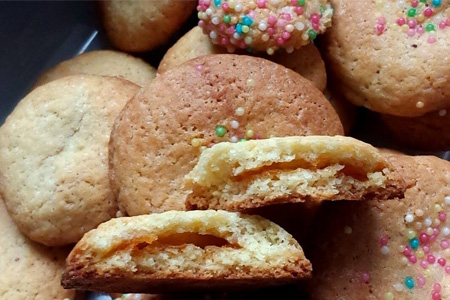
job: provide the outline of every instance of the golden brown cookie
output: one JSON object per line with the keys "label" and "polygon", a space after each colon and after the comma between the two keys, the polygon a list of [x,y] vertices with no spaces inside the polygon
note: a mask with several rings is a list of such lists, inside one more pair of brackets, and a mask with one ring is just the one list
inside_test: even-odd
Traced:
{"label": "golden brown cookie", "polygon": [[0,264],[3,269],[0,278],[0,298],[11,300],[36,300],[49,299],[62,300],[66,298],[72,298],[76,293],[72,290],[65,290],[61,287],[60,282],[61,275],[64,268],[64,260],[69,252],[68,249],[62,249],[48,248],[38,244],[30,240],[21,234],[14,223],[9,216],[2,200],[0,198]]}
{"label": "golden brown cookie", "polygon": [[405,179],[408,185],[404,199],[388,201],[342,202],[325,203],[313,227],[310,238],[313,242],[308,249],[314,266],[313,280],[308,284],[312,299],[328,300],[335,299],[349,300],[360,299],[449,299],[450,295],[450,223],[448,215],[450,211],[450,162],[434,157],[419,156],[413,157],[397,154],[388,154],[392,162]]}
{"label": "golden brown cookie", "polygon": [[445,151],[450,150],[450,109],[443,109],[436,112],[431,112],[419,117],[412,118],[391,116],[389,115],[381,115],[381,119],[388,129],[390,134],[392,134],[396,140],[411,148],[424,150]]}
{"label": "golden brown cookie", "polygon": [[[227,53],[227,49],[214,45],[206,35],[202,33],[202,29],[197,26],[192,29],[181,38],[167,51],[160,64],[157,71],[160,74],[191,59],[206,55]],[[310,44],[290,53],[276,53],[271,56],[263,54],[259,54],[259,56],[273,61],[293,70],[312,82],[320,90],[324,90],[326,83],[326,76],[325,65],[318,50],[314,45]],[[252,55],[245,51],[238,51],[237,54]]]}
{"label": "golden brown cookie", "polygon": [[172,35],[188,18],[195,9],[196,1],[192,0],[166,0],[162,1],[146,0],[111,0],[107,1],[100,1],[100,6],[102,13],[104,26],[107,34],[114,46],[122,51],[135,52],[145,52],[156,48],[168,42]]}
{"label": "golden brown cookie", "polygon": [[122,211],[132,215],[184,209],[187,193],[183,188],[183,178],[194,167],[203,148],[219,142],[293,135],[343,135],[343,129],[338,117],[333,108],[321,93],[310,82],[291,70],[266,60],[247,56],[226,54],[206,56],[192,60],[157,77],[131,101],[127,105],[117,120],[112,135],[110,147],[111,180]]}
{"label": "golden brown cookie", "polygon": [[21,100],[0,130],[0,190],[9,212],[21,231],[31,239],[49,246],[65,245],[78,241],[84,233],[114,216],[117,211],[117,204],[109,183],[108,170],[108,143],[114,120],[129,99],[133,97],[139,89],[137,85],[122,79],[89,75],[75,75],[59,79],[37,88]]}
{"label": "golden brown cookie", "polygon": [[64,61],[43,73],[34,85],[34,88],[63,77],[71,75],[81,74],[85,74],[107,76],[118,77],[132,82],[138,85],[143,86],[151,81],[156,75],[156,70],[141,59],[132,56],[121,52],[109,50],[98,50],[84,53],[71,59]]}
{"label": "golden brown cookie", "polygon": [[172,211],[164,213],[113,219],[86,234],[75,247],[67,259],[67,265],[62,281],[63,287],[112,292],[167,292],[201,290],[231,290],[271,286],[295,282],[296,280],[309,277],[312,269],[299,244],[287,232],[277,225],[261,217],[223,211],[211,211],[192,211],[188,212]]}
{"label": "golden brown cookie", "polygon": [[210,209],[239,210],[283,203],[310,202],[319,202],[325,200],[362,200],[371,199],[384,200],[403,196],[404,182],[394,171],[393,166],[380,154],[378,150],[370,145],[349,137],[309,136],[300,137],[295,136],[235,143],[223,142],[203,151],[196,166],[185,178],[186,186],[190,193],[186,202],[188,209]]}
{"label": "golden brown cookie", "polygon": [[325,33],[324,54],[332,79],[343,93],[345,98],[357,105],[366,107],[371,110],[386,114],[408,117],[422,116],[426,113],[448,108],[450,104],[450,62],[446,58],[450,49],[449,25],[450,2],[438,0],[404,1],[386,1],[368,0],[362,5],[360,0],[331,0],[334,9],[333,26]]}

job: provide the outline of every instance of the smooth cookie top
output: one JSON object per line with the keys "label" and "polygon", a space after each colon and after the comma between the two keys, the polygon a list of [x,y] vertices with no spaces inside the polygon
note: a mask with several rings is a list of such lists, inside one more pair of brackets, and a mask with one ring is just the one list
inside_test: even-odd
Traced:
{"label": "smooth cookie top", "polygon": [[450,62],[447,58],[450,47],[450,2],[438,0],[425,0],[399,1],[375,0],[365,1],[363,5],[360,0],[331,0],[334,10],[333,25],[326,35],[324,51],[332,77],[347,99],[355,104],[381,113],[409,117],[419,116],[429,112],[447,108],[450,104]]}
{"label": "smooth cookie top", "polygon": [[328,0],[200,0],[197,7],[200,27],[204,28],[214,44],[224,46],[230,53],[237,49],[245,49],[251,52],[256,51],[264,51],[271,55],[279,48],[284,48],[289,53],[309,43],[330,26],[333,10]]}
{"label": "smooth cookie top", "polygon": [[218,142],[229,141],[234,142],[278,136],[307,135],[343,135],[343,128],[335,111],[320,91],[315,88],[313,84],[296,73],[282,66],[263,59],[240,55],[225,54],[221,55],[204,56],[187,62],[158,76],[129,103],[118,118],[113,131],[110,147],[111,179],[121,210],[131,215],[159,212],[173,209],[184,210],[187,193],[183,189],[183,177],[193,169],[204,146],[209,147]]}

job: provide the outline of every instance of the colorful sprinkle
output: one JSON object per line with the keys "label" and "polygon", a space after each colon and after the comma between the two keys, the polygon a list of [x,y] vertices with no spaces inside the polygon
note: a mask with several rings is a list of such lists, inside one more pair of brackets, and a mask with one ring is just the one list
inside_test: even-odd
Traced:
{"label": "colorful sprinkle", "polygon": [[413,289],[415,285],[414,280],[412,277],[409,276],[405,278],[405,286],[409,289]]}
{"label": "colorful sprinkle", "polygon": [[221,125],[217,125],[215,129],[215,132],[218,137],[223,137],[227,133],[227,129],[223,126]]}

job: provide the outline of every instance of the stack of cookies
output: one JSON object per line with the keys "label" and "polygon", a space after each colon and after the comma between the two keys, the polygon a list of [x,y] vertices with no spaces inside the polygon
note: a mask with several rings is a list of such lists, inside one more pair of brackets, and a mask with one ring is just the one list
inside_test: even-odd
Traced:
{"label": "stack of cookies", "polygon": [[[0,294],[9,299],[84,299],[90,291],[106,293],[121,299],[178,299],[173,293],[188,293],[194,299],[209,297],[249,298],[275,290],[307,299],[428,299],[449,299],[450,265],[450,162],[431,156],[412,156],[376,147],[349,136],[357,111],[350,102],[378,113],[386,126],[381,128],[417,149],[450,150],[450,135],[445,126],[450,106],[450,66],[445,58],[450,28],[450,4],[438,0],[406,1],[306,0],[202,0],[198,1],[111,1],[100,4],[106,31],[115,47],[126,52],[148,52],[168,42],[197,6],[199,26],[193,27],[168,50],[157,70],[143,60],[121,52],[106,50],[88,52],[55,66],[40,76],[31,92],[21,100],[0,129],[0,210],[4,254],[1,259],[14,275],[0,276]],[[320,50],[312,43],[323,33]]]}

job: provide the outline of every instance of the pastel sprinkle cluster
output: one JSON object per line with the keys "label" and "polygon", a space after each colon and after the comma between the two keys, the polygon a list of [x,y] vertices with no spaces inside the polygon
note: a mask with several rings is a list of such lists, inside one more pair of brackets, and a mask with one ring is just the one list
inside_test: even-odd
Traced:
{"label": "pastel sprinkle cluster", "polygon": [[289,53],[311,42],[331,25],[331,19],[333,11],[327,0],[199,0],[199,5],[197,6],[199,22],[198,24],[211,39],[213,43],[227,48],[228,52],[233,52],[237,49],[245,49],[250,52],[257,51],[265,51],[270,55],[274,54],[277,49],[284,48]]}
{"label": "pastel sprinkle cluster", "polygon": [[[408,37],[421,36],[428,33],[427,41],[431,44],[436,43],[436,37],[435,35],[438,30],[444,30],[448,27],[450,27],[450,17],[445,18],[435,18],[442,5],[442,0],[408,0],[404,2],[409,4],[405,8],[397,11],[397,16],[394,25],[399,27]],[[377,35],[381,35],[387,31],[388,24],[386,19],[383,15],[376,19],[375,32]],[[384,0],[378,0],[379,2]]]}

